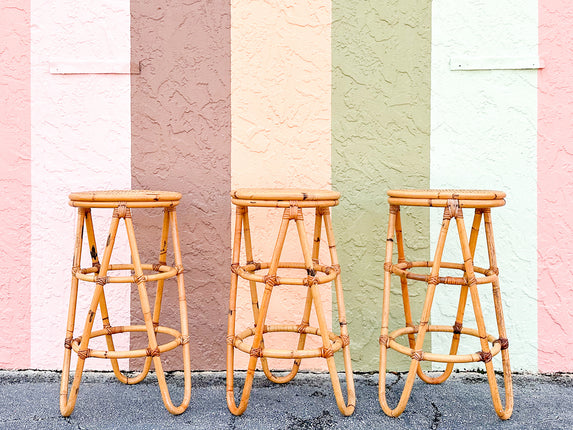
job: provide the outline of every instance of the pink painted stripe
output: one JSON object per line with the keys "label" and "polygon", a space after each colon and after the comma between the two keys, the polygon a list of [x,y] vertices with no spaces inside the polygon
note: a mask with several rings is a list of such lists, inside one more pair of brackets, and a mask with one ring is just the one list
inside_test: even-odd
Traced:
{"label": "pink painted stripe", "polygon": [[31,211],[31,173],[30,152],[31,146],[30,115],[30,0],[4,0],[0,6],[0,146],[2,153],[0,160],[0,181],[3,204],[0,213],[0,225],[2,229],[2,245],[0,249],[0,272],[3,276],[0,282],[0,297],[2,301],[2,310],[0,314],[0,368],[28,368],[30,364],[30,241]]}
{"label": "pink painted stripe", "polygon": [[571,311],[573,307],[573,295],[571,291],[571,280],[573,276],[573,190],[573,100],[573,57],[572,53],[573,37],[571,26],[573,15],[573,3],[569,0],[539,0],[539,55],[545,62],[545,68],[539,71],[538,118],[538,335],[538,354],[539,372],[573,371],[573,340],[567,334],[573,322]]}

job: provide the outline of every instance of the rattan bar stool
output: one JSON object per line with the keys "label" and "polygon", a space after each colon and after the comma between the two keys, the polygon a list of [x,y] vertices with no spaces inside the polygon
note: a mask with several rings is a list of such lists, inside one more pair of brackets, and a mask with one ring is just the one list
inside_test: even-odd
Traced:
{"label": "rattan bar stool", "polygon": [[[186,299],[176,214],[176,208],[181,197],[181,193],[157,191],[98,191],[70,193],[70,205],[78,208],[71,288],[65,344],[65,350],[60,395],[60,411],[63,416],[69,416],[75,407],[85,361],[89,357],[110,359],[116,379],[126,384],[136,384],[145,378],[153,361],[163,401],[168,411],[174,414],[180,414],[186,410],[191,396],[191,371]],[[104,291],[104,285],[112,283],[137,283],[145,325],[123,326],[111,326]],[[141,264],[131,214],[133,208],[163,208],[164,213],[158,264]],[[175,406],[171,401],[161,362],[161,354],[181,345],[183,350],[184,376],[184,395],[180,406]],[[173,277],[177,278],[181,327],[180,331],[159,325],[163,289],[165,280]],[[73,338],[79,280],[95,283],[94,293],[81,337]],[[113,208],[113,214],[105,248],[101,261],[98,255],[91,212],[95,208]],[[132,260],[132,264],[109,264],[120,220],[124,218]],[[115,351],[113,335],[126,332],[146,332],[148,337],[148,348],[126,351]],[[127,377],[120,371],[117,360],[121,358],[130,358],[146,357],[143,371],[135,377]],[[84,225],[86,230],[92,267],[80,268],[83,243]],[[107,350],[89,350],[89,340],[100,336],[106,336]],[[79,356],[71,389],[68,396],[69,373],[72,349]],[[150,307],[146,287],[148,281],[156,281],[157,292],[153,312]],[[173,241],[174,265],[170,266],[166,264],[169,230]],[[99,306],[104,329],[92,331],[93,324]],[[156,333],[163,333],[174,337],[170,342],[158,346]],[[109,276],[108,272],[132,270],[133,276]],[[144,275],[144,271],[153,273]]]}
{"label": "rattan bar stool", "polygon": [[[513,392],[506,331],[503,314],[492,226],[491,208],[503,206],[505,193],[497,191],[455,190],[390,190],[389,194],[390,213],[386,249],[382,323],[380,343],[379,401],[384,412],[390,416],[399,416],[406,407],[416,375],[427,383],[438,384],[446,380],[452,372],[454,363],[484,362],[495,411],[502,420],[511,417],[513,406]],[[400,206],[444,207],[443,220],[433,261],[408,261],[405,256],[400,213]],[[393,410],[388,405],[385,391],[387,352],[388,348],[411,357],[411,363],[399,403]],[[438,284],[457,285],[461,287],[456,319],[453,326],[428,325],[434,294]],[[406,326],[388,333],[390,302],[391,275],[400,276]],[[499,336],[497,338],[486,331],[478,293],[478,285],[492,284],[494,302]],[[412,319],[408,293],[408,279],[427,282],[427,291],[419,324],[415,325]],[[464,263],[442,262],[442,255],[449,226],[453,217],[456,222]],[[438,332],[453,333],[449,354],[437,354],[423,351],[424,336],[428,332]],[[482,217],[484,221],[489,261],[489,269],[474,266],[473,260]],[[505,409],[502,404],[491,358],[501,352],[505,390]],[[481,350],[472,354],[457,354],[461,334],[479,338]],[[446,371],[436,377],[431,377],[422,372],[420,361],[427,361],[447,363]],[[469,289],[478,329],[463,327],[463,319]],[[475,209],[469,241],[465,229],[463,208]],[[464,276],[440,276],[440,268],[461,270]],[[409,347],[402,346],[394,339],[408,335]],[[412,269],[424,267],[432,269],[429,275],[415,273]],[[393,265],[392,258],[394,242],[397,246],[398,262]]]}
{"label": "rattan bar stool", "polygon": [[[227,344],[227,405],[233,414],[240,415],[247,409],[257,362],[259,358],[266,378],[276,383],[286,383],[296,377],[302,358],[321,357],[326,359],[338,408],[344,416],[352,415],[355,407],[355,393],[349,346],[349,342],[340,272],[329,208],[338,204],[340,193],[332,191],[289,189],[240,189],[231,193],[233,203],[236,207],[236,221],[234,235]],[[252,249],[248,211],[250,207],[284,208],[278,236],[270,262],[255,262]],[[283,325],[264,325],[273,289],[279,286],[292,286],[307,287],[307,294],[301,324]],[[238,277],[249,281],[255,326],[236,334],[235,327]],[[328,331],[318,285],[334,282],[337,300],[340,336]],[[305,262],[281,262],[281,254],[291,220],[295,222],[302,251]],[[250,355],[247,373],[239,405],[236,405],[234,394],[234,348]],[[263,334],[272,332],[299,332],[298,348],[293,350],[264,348]],[[295,359],[289,375],[276,377],[268,367],[267,358]],[[339,350],[343,350],[348,404],[345,403],[333,355]],[[302,209],[315,209],[314,241],[312,247],[308,244]],[[322,222],[325,227],[331,262],[329,266],[319,262]],[[304,349],[307,335],[320,336],[323,347],[314,349]],[[278,277],[278,269],[299,269],[305,272],[301,277]],[[308,326],[313,302],[318,321],[319,328]],[[240,264],[242,232],[244,236],[246,263]],[[257,283],[265,284],[260,307],[257,292]],[[245,340],[252,335],[253,339],[250,346]]]}

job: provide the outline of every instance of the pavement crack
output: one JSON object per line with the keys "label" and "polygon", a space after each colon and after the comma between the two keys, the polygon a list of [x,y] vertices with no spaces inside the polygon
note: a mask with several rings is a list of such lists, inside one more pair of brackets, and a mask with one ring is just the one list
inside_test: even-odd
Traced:
{"label": "pavement crack", "polygon": [[442,414],[434,402],[431,402],[431,404],[434,409],[434,416],[431,423],[430,428],[432,430],[438,429],[440,422],[441,422]]}
{"label": "pavement crack", "polygon": [[387,386],[387,388],[390,388],[397,384],[402,378],[402,373],[396,372],[389,372],[396,376],[396,380]]}

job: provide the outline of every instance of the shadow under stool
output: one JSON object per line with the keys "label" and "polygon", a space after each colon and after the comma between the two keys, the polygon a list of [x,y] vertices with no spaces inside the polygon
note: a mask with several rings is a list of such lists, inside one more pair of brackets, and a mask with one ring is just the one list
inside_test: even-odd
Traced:
{"label": "shadow under stool", "polygon": [[[355,407],[355,394],[341,279],[329,207],[338,205],[340,193],[332,191],[293,189],[239,189],[231,193],[236,212],[231,272],[232,270],[228,324],[227,349],[227,404],[232,414],[239,415],[246,410],[249,400],[256,366],[259,358],[266,378],[276,383],[286,383],[296,377],[302,358],[321,357],[326,360],[338,408],[343,415],[351,415]],[[248,211],[252,208],[282,208],[282,218],[274,250],[269,262],[254,262]],[[278,287],[306,287],[306,297],[303,314],[299,324],[265,325],[272,291]],[[253,315],[255,325],[236,334],[235,328],[238,278],[249,281]],[[340,335],[329,332],[318,286],[334,282],[337,300]],[[246,377],[239,405],[234,400],[234,354],[235,348],[250,355]],[[282,262],[281,255],[291,220],[295,224],[304,262]],[[274,332],[298,332],[297,349],[277,349],[265,348],[264,334]],[[294,359],[293,365],[289,375],[279,377],[273,374],[267,362],[267,358]],[[347,405],[344,399],[335,363],[334,352],[343,351],[347,390]],[[315,211],[314,240],[311,246],[307,240],[303,211]],[[324,224],[331,261],[329,265],[319,262],[322,226]],[[304,349],[307,335],[319,336],[322,341],[322,348]],[[319,327],[309,326],[311,309],[314,304]],[[259,307],[257,282],[265,285]],[[240,263],[240,253],[243,240],[247,262]],[[305,274],[297,277],[290,272],[297,269]],[[279,276],[279,270],[287,269],[288,274]],[[248,337],[252,337],[252,344],[245,342]]]}
{"label": "shadow under stool", "polygon": [[[191,376],[187,310],[176,210],[182,194],[176,192],[154,191],[128,191],[101,191],[72,193],[69,197],[71,206],[78,208],[72,276],[66,335],[64,360],[60,393],[60,408],[62,416],[69,416],[75,407],[85,361],[89,357],[109,359],[117,379],[125,384],[136,384],[145,378],[153,362],[163,401],[167,410],[173,414],[180,414],[186,410],[191,396]],[[104,290],[106,285],[115,283],[133,283],[137,284],[145,325],[111,326]],[[157,264],[141,264],[132,218],[132,209],[151,208],[163,209],[163,223]],[[161,354],[182,345],[184,369],[184,395],[180,406],[175,406],[171,401],[161,361]],[[177,281],[181,331],[159,325],[164,281],[174,277]],[[94,283],[95,288],[82,333],[79,337],[73,338],[79,281]],[[106,245],[100,262],[94,234],[92,210],[101,208],[113,208],[113,213]],[[120,219],[124,219],[132,260],[131,264],[109,264],[119,225]],[[126,351],[115,351],[113,335],[128,332],[147,332],[148,344],[146,348]],[[145,357],[144,369],[135,377],[126,377],[119,368],[117,359]],[[84,231],[86,231],[92,266],[88,268],[80,268]],[[107,350],[89,350],[89,340],[101,336],[106,336]],[[69,374],[72,350],[79,356],[71,389],[68,393]],[[147,282],[156,282],[157,292],[153,309],[151,309],[146,288]],[[174,266],[167,265],[166,259],[170,231],[174,258]],[[104,329],[92,331],[97,308],[99,308]],[[158,332],[174,337],[170,342],[159,345],[156,336]],[[132,275],[109,276],[112,271],[131,271]]]}
{"label": "shadow under stool", "polygon": [[[484,362],[495,411],[502,420],[511,417],[513,406],[513,392],[506,331],[503,313],[492,224],[491,209],[505,205],[505,193],[497,191],[457,190],[388,190],[390,209],[386,247],[382,324],[380,342],[379,399],[383,412],[390,416],[399,416],[406,406],[417,374],[425,383],[438,384],[444,381],[451,375],[454,363]],[[401,206],[443,207],[443,219],[433,261],[408,261],[405,255],[400,210]],[[389,407],[386,398],[386,369],[388,348],[411,357],[410,367],[398,405],[393,409]],[[430,313],[436,287],[440,284],[461,286],[456,318],[453,326],[429,325]],[[392,274],[400,278],[406,326],[389,333],[390,288]],[[487,333],[478,293],[478,286],[491,283],[499,337]],[[413,323],[408,292],[408,280],[416,280],[428,283],[421,317],[418,325]],[[442,262],[442,255],[451,219],[455,219],[464,263]],[[450,350],[449,354],[430,353],[423,350],[424,338],[427,332],[439,332],[452,333]],[[476,267],[473,262],[480,226],[483,218],[489,261],[489,268]],[[469,335],[479,338],[481,350],[472,354],[457,354],[461,335]],[[502,360],[505,390],[505,408],[502,403],[491,358],[500,353]],[[448,363],[441,376],[431,377],[424,373],[420,365],[421,361]],[[478,329],[463,327],[463,319],[469,290]],[[463,209],[475,209],[469,241],[464,222]],[[463,271],[463,276],[439,276],[442,268]],[[400,336],[408,336],[409,347],[399,344],[395,339]],[[432,268],[429,275],[415,273],[415,268]],[[394,244],[397,248],[398,262],[392,263]]]}

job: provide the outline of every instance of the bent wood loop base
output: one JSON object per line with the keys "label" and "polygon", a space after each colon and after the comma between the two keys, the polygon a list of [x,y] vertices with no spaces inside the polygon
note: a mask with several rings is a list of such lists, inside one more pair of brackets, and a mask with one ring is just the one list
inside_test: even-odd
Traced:
{"label": "bent wood loop base", "polygon": [[[241,189],[231,193],[232,201],[236,206],[236,219],[234,235],[227,344],[227,404],[232,414],[239,415],[246,410],[250,396],[257,360],[261,360],[262,369],[267,378],[276,383],[287,383],[297,375],[302,358],[321,357],[326,359],[337,405],[343,415],[352,415],[355,407],[355,390],[350,355],[348,334],[340,273],[329,207],[337,205],[340,194],[332,191],[277,189]],[[278,207],[284,210],[275,247],[269,263],[254,262],[248,212],[248,207]],[[307,287],[307,294],[301,324],[285,325],[265,325],[269,305],[273,288],[279,285],[294,285]],[[237,288],[239,276],[249,281],[255,326],[235,335]],[[340,336],[328,331],[318,285],[334,281],[337,300]],[[292,220],[296,225],[304,262],[280,262],[281,255],[288,228]],[[234,352],[235,348],[250,355],[247,373],[239,405],[236,404],[234,393]],[[299,332],[298,349],[290,350],[265,348],[263,336],[270,332]],[[269,368],[267,358],[295,359],[290,374],[280,377],[274,375]],[[339,350],[343,350],[348,404],[345,403],[333,355]],[[302,208],[315,208],[314,242],[311,248],[307,241]],[[325,227],[331,262],[330,266],[319,263],[319,254],[323,222]],[[298,278],[277,276],[278,268],[306,270],[306,276]],[[304,349],[307,335],[320,336],[323,347],[314,349]],[[309,327],[309,321],[313,302],[319,327]],[[243,235],[247,264],[240,265],[240,254]],[[257,292],[257,283],[265,284],[260,307]],[[252,344],[248,345],[244,339],[253,336]],[[264,275],[256,273],[265,270]]]}
{"label": "bent wood loop base", "polygon": [[[386,249],[382,323],[380,342],[379,399],[383,411],[390,416],[399,416],[406,407],[416,375],[427,383],[438,384],[444,381],[451,375],[454,363],[484,361],[494,407],[499,417],[504,420],[511,416],[513,407],[513,392],[506,331],[503,314],[492,225],[491,207],[504,206],[505,193],[493,191],[453,190],[390,190],[389,194],[390,211]],[[433,261],[413,262],[406,261],[400,214],[400,205],[444,207],[443,220]],[[434,293],[438,284],[461,285],[461,290],[456,319],[453,326],[428,325]],[[399,403],[393,410],[386,401],[386,365],[388,348],[410,356],[412,360]],[[391,275],[400,276],[406,327],[388,333],[390,303]],[[499,338],[487,333],[481,308],[477,286],[485,283],[492,283]],[[408,279],[424,281],[428,284],[426,296],[419,325],[413,323],[408,294]],[[456,222],[464,264],[442,262],[441,260],[448,229],[453,217]],[[423,351],[424,336],[428,332],[448,332],[453,334],[449,355],[435,354]],[[486,269],[474,266],[473,260],[482,217],[485,224],[485,231],[490,267]],[[473,354],[457,355],[460,335],[471,335],[479,338],[481,350]],[[502,357],[505,391],[505,409],[502,404],[491,358],[501,352]],[[445,371],[439,377],[431,377],[423,373],[420,364],[422,360],[448,363]],[[478,330],[462,326],[468,291],[469,289]],[[462,208],[474,208],[475,212],[469,241],[466,232]],[[462,277],[440,277],[440,268],[458,269],[464,273]],[[415,274],[410,269],[419,267],[431,268],[430,275]],[[408,336],[409,348],[398,344],[395,339],[403,334]],[[398,264],[392,264],[394,242],[397,246]]]}
{"label": "bent wood loop base", "polygon": [[[191,371],[186,299],[176,214],[175,208],[181,197],[180,193],[148,191],[101,191],[70,194],[70,205],[78,208],[71,288],[65,343],[65,350],[60,395],[60,411],[63,416],[69,416],[75,407],[85,361],[88,357],[105,358],[111,361],[113,371],[118,380],[125,384],[136,384],[146,377],[153,361],[163,401],[168,411],[174,414],[180,414],[186,410],[191,396]],[[111,326],[104,291],[105,285],[111,283],[137,283],[145,325],[125,326]],[[158,262],[154,264],[141,264],[131,214],[131,208],[150,208],[164,208],[163,224]],[[161,362],[161,354],[182,345],[183,351],[184,375],[184,395],[180,406],[175,406],[171,400]],[[178,289],[181,331],[159,325],[164,280],[176,276]],[[79,280],[96,283],[82,335],[74,339],[74,328]],[[99,258],[94,233],[91,209],[104,207],[114,209],[107,241],[101,262]],[[124,220],[131,252],[132,264],[109,265],[119,225],[120,219]],[[128,351],[115,351],[113,335],[125,332],[146,332],[148,336],[148,348]],[[146,357],[143,371],[135,377],[127,377],[119,369],[118,358]],[[83,241],[84,225],[87,235],[92,267],[84,269],[80,267]],[[103,351],[89,349],[89,340],[99,336],[105,336],[108,349]],[[147,281],[156,281],[157,292],[153,312],[150,307],[146,287]],[[68,387],[71,355],[72,349],[78,356],[74,379],[68,397]],[[169,230],[173,241],[174,265],[168,267],[166,260]],[[102,330],[92,331],[93,324],[98,306],[104,326]],[[158,346],[156,333],[162,333],[172,336],[174,340]],[[135,274],[131,276],[108,276],[109,271],[130,270]],[[143,271],[151,271],[156,273],[146,275]]]}

